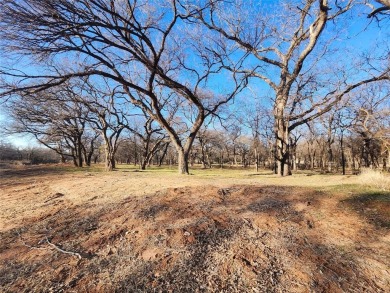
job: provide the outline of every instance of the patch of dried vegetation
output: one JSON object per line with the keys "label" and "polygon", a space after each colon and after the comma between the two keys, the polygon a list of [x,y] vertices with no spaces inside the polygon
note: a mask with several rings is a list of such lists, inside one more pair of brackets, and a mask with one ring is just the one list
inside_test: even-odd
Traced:
{"label": "patch of dried vegetation", "polygon": [[390,175],[387,173],[383,172],[379,170],[368,168],[363,168],[360,175],[359,174],[360,183],[364,185],[386,191],[390,191]]}

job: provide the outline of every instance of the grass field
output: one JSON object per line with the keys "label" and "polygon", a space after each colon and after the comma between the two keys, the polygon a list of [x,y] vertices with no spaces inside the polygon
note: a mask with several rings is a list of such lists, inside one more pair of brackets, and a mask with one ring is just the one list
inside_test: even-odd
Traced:
{"label": "grass field", "polygon": [[119,165],[117,171],[106,173],[101,166],[79,169],[68,166],[3,166],[0,172],[0,292],[21,292],[390,292],[390,192],[385,185],[372,184],[361,176],[322,175],[304,171],[283,179],[267,171],[256,172],[252,169],[192,169],[190,176],[178,176],[175,168],[153,168],[143,171],[133,166]]}

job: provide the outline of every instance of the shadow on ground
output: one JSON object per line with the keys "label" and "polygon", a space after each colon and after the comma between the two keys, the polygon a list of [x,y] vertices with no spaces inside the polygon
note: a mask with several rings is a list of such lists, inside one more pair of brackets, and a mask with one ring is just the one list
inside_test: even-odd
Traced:
{"label": "shadow on ground", "polygon": [[64,169],[53,165],[47,166],[49,165],[27,165],[29,166],[21,165],[20,166],[16,165],[2,164],[0,168],[0,175],[2,179],[11,178],[25,178],[48,175],[51,174],[56,175],[64,173]]}
{"label": "shadow on ground", "polygon": [[360,214],[363,218],[367,220],[371,223],[379,227],[390,228],[390,192],[381,191],[383,192],[371,192],[358,194],[351,197],[343,201],[343,203],[347,204]]}
{"label": "shadow on ground", "polygon": [[[377,251],[378,259],[366,259],[370,243],[378,237],[374,233],[369,240],[359,236],[359,231],[345,237],[349,242],[348,247],[328,240],[327,235],[333,231],[326,225],[338,219],[333,219],[334,213],[326,203],[326,194],[307,189],[275,186],[259,187],[236,186],[223,189],[211,187],[170,189],[140,198],[128,198],[119,204],[112,204],[102,207],[91,202],[81,206],[66,207],[52,214],[48,206],[47,214],[38,219],[31,219],[22,227],[1,233],[0,251],[1,255],[0,287],[3,292],[37,292],[41,291],[66,292],[275,292],[362,292],[385,292],[389,285],[389,275],[385,269],[389,259],[384,256],[386,251]],[[61,198],[52,198],[53,204]],[[348,229],[349,221],[343,221]],[[368,267],[373,262],[377,267]],[[52,245],[44,241],[47,237]],[[388,199],[388,195],[383,195],[383,199]],[[351,222],[357,219],[352,215]]]}

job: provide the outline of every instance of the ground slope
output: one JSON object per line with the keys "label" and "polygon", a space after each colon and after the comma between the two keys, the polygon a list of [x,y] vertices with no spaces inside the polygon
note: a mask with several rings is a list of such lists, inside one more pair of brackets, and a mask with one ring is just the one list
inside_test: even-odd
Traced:
{"label": "ground slope", "polygon": [[[0,180],[1,195],[0,234],[0,291],[11,292],[249,292],[388,292],[390,288],[390,194],[385,192],[362,191],[352,185],[340,186],[340,183],[354,183],[355,177],[325,176],[293,177],[287,180],[268,176],[237,177],[226,171],[226,176],[189,176],[185,178],[161,172],[114,172],[109,174],[93,172],[66,172],[59,168],[38,167],[4,170]],[[306,187],[284,185],[300,183]],[[337,187],[323,187],[333,182]]]}

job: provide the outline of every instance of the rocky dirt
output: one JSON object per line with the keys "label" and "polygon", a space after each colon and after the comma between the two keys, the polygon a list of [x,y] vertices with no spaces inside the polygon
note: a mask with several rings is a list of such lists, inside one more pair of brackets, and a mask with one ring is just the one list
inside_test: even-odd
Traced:
{"label": "rocky dirt", "polygon": [[259,184],[259,178],[244,180],[228,178],[203,179],[195,176],[188,178],[155,173],[127,172],[99,173],[95,172],[69,173],[60,168],[42,166],[3,170],[0,181],[0,291],[7,292],[390,292],[390,194],[382,192],[377,195],[355,195],[348,190],[333,192],[307,187]]}

